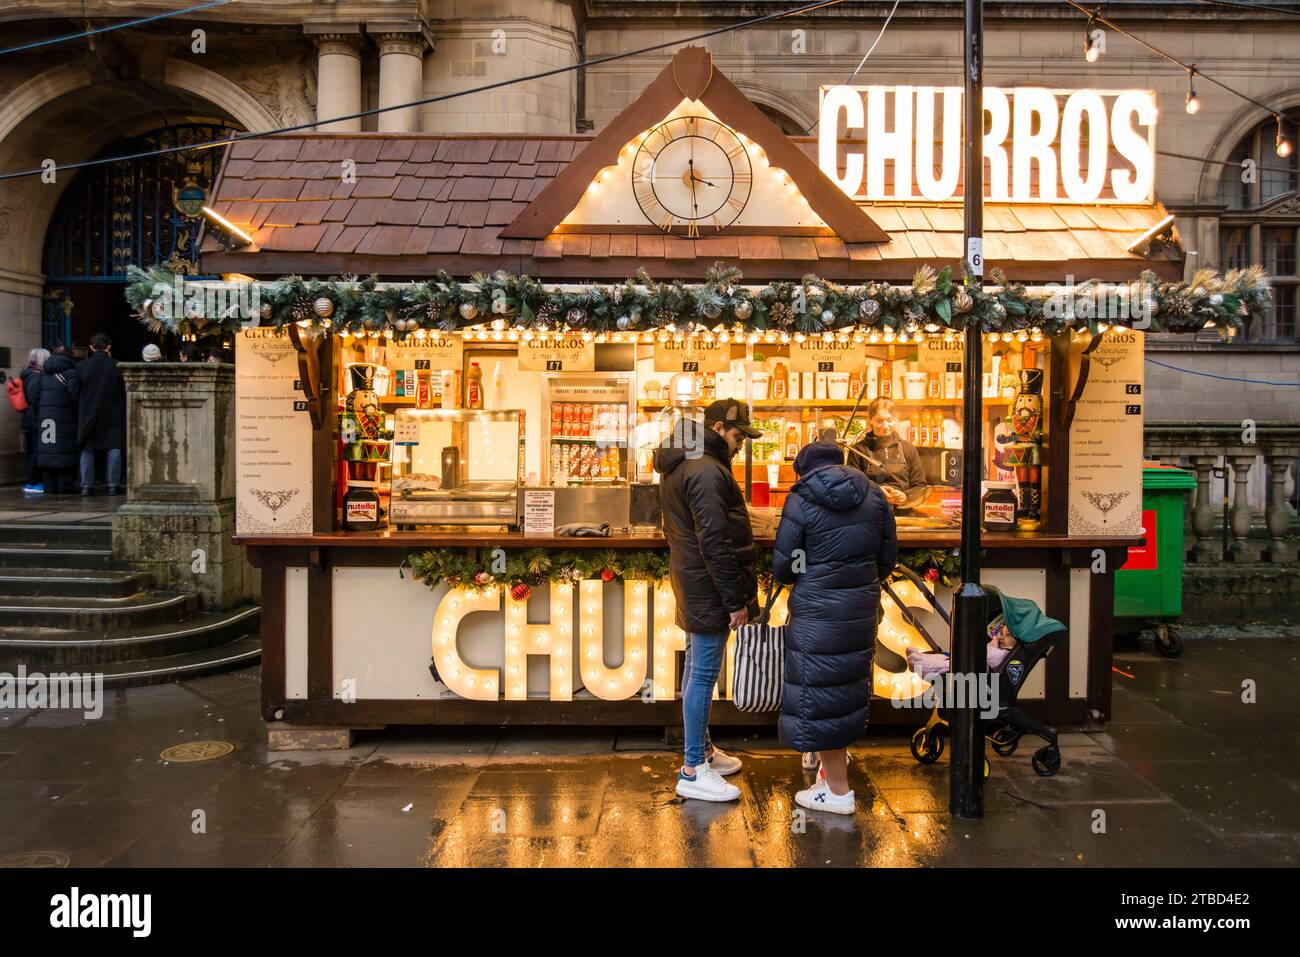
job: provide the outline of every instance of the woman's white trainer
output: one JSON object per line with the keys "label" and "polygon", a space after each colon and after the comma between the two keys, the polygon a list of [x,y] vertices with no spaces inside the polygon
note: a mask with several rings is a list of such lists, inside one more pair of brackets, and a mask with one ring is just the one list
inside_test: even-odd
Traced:
{"label": "woman's white trainer", "polygon": [[853,815],[856,809],[855,793],[851,790],[844,795],[837,795],[833,793],[824,778],[819,778],[816,784],[810,788],[796,792],[795,801],[799,806],[809,809],[847,815]]}
{"label": "woman's white trainer", "polygon": [[680,771],[675,790],[678,796],[716,802],[724,802],[738,799],[741,794],[739,789],[725,781],[719,773],[706,763],[696,767],[694,779],[689,777]]}

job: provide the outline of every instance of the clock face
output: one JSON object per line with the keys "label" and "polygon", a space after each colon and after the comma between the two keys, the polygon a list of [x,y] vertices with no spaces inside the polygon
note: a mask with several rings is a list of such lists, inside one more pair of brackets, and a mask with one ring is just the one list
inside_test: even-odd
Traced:
{"label": "clock face", "polygon": [[639,146],[633,161],[633,187],[638,204],[649,221],[665,233],[677,232],[688,237],[720,232],[735,222],[748,203],[752,182],[752,168],[744,145],[732,130],[714,120],[702,117],[685,116],[669,120],[650,131]]}

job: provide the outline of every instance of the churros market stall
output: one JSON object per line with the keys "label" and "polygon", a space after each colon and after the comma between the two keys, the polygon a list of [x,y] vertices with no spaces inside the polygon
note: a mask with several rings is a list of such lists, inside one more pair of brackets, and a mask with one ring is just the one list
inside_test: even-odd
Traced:
{"label": "churros market stall", "polygon": [[[688,48],[598,136],[281,135],[232,144],[216,186],[203,263],[254,303],[245,318],[166,300],[214,289],[141,274],[130,295],[145,315],[183,334],[208,321],[235,329],[237,377],[237,537],[263,575],[263,715],[269,723],[338,731],[400,723],[676,724],[683,634],[675,625],[650,454],[675,423],[718,397],[747,401],[762,432],[734,462],[762,551],[770,548],[798,447],[821,436],[856,445],[883,398],[920,471],[897,510],[903,561],[950,601],[960,524],[964,334],[987,336],[981,380],[984,581],[1035,601],[1071,635],[1019,695],[1022,706],[1046,720],[1075,726],[1106,721],[1110,711],[1113,574],[1141,538],[1143,334],[1220,327],[1228,332],[1268,298],[1256,272],[1182,279],[1182,252],[1172,220],[1151,194],[1155,109],[1149,92],[989,91],[987,285],[962,281],[958,98],[944,88],[827,88],[820,141],[788,139],[715,68],[705,50]],[[927,683],[908,669],[904,655],[933,613],[910,583],[886,607],[875,660],[873,721],[901,720],[894,705],[920,697]],[[725,668],[714,721],[754,723],[729,705]],[[1050,117],[1055,139],[1014,132],[1042,128]],[[1077,126],[1086,120],[1091,137],[1082,151]]]}

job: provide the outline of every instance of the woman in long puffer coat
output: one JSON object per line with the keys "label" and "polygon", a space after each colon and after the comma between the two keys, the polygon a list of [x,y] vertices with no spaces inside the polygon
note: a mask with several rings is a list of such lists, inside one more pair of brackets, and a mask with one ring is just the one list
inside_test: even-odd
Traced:
{"label": "woman in long puffer coat", "polygon": [[898,556],[894,517],[882,491],[861,472],[843,465],[843,452],[832,442],[816,442],[802,448],[793,465],[799,479],[785,501],[775,543],[772,572],[778,581],[794,586],[789,598],[784,664],[785,671],[779,730],[781,743],[801,752],[820,751],[824,775],[812,788],[796,793],[796,803],[805,808],[852,815],[856,803],[847,781],[847,746],[863,734],[867,721],[881,581],[893,570]]}
{"label": "woman in long puffer coat", "polygon": [[38,464],[46,476],[44,485],[46,494],[71,494],[75,489],[75,475],[80,456],[78,445],[78,412],[80,385],[75,365],[67,353],[55,353],[44,362],[39,382],[37,453]]}

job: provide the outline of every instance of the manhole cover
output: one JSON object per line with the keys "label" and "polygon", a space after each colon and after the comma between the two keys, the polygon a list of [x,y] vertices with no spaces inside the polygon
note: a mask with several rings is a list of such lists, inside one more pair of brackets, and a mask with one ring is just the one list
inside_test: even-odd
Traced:
{"label": "manhole cover", "polygon": [[0,868],[65,868],[69,866],[70,860],[68,855],[55,851],[24,852],[0,856]]}
{"label": "manhole cover", "polygon": [[184,763],[206,761],[224,756],[234,751],[234,746],[228,742],[216,741],[200,741],[178,745],[165,749],[160,755],[163,760],[176,763]]}

